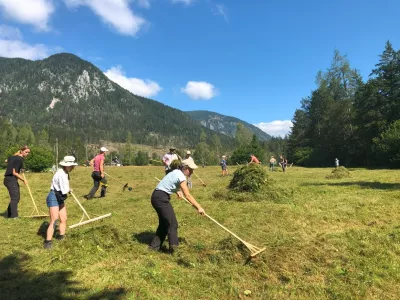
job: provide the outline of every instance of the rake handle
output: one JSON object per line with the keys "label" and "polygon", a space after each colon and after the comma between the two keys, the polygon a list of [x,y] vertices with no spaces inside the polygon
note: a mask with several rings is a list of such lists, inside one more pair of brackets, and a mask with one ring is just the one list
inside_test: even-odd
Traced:
{"label": "rake handle", "polygon": [[85,215],[86,215],[89,220],[90,218],[90,217],[86,211],[77,198],[71,191],[70,193],[73,197],[74,199],[82,210]]}
{"label": "rake handle", "polygon": [[206,186],[206,185],[202,179],[197,175],[198,174],[193,171],[193,175],[194,173],[196,177],[201,181],[204,186]]}
{"label": "rake handle", "polygon": [[104,174],[113,179],[119,183],[125,185],[123,186],[128,185],[126,184],[128,183],[124,184],[117,179],[117,178],[112,176],[105,172],[104,173]]}
{"label": "rake handle", "polygon": [[26,181],[26,178],[24,173],[22,173],[22,175],[25,181],[25,184],[27,188],[32,201],[34,206],[35,211],[36,209],[37,214],[39,214],[39,212],[33,197],[32,193],[28,184]]}

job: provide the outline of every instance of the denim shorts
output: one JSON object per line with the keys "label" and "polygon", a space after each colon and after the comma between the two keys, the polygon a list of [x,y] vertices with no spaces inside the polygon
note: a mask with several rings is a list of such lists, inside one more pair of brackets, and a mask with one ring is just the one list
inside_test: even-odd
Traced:
{"label": "denim shorts", "polygon": [[51,190],[48,195],[46,199],[46,202],[48,207],[52,207],[64,205],[64,201],[59,201],[56,196],[54,192],[54,191]]}

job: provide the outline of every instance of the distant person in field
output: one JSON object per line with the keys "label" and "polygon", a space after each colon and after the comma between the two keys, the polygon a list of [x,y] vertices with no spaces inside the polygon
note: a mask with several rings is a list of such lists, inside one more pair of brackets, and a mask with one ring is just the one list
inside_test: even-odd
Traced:
{"label": "distant person in field", "polygon": [[270,166],[269,164],[269,169],[272,171],[274,171],[274,169],[276,162],[276,158],[275,160],[274,156],[271,156],[270,161],[269,159]]}
{"label": "distant person in field", "polygon": [[335,158],[335,167],[338,168],[339,166],[339,162],[338,158]]}
{"label": "distant person in field", "polygon": [[251,161],[247,164],[253,163],[257,164],[261,164],[261,163],[258,159],[258,158],[253,154],[250,155],[251,159]]}
{"label": "distant person in field", "polygon": [[101,152],[90,161],[90,165],[93,166],[93,171],[91,176],[92,176],[94,183],[94,185],[90,192],[84,197],[89,200],[93,198],[99,188],[100,184],[101,186],[101,192],[100,197],[105,197],[106,195],[107,183],[106,175],[105,177],[104,164],[105,160],[106,152],[108,152],[108,149],[104,147],[101,147],[100,151]]}
{"label": "distant person in field", "polygon": [[227,156],[223,155],[221,161],[220,160],[220,164],[222,171],[222,176],[226,176],[228,175],[227,164],[226,157]]}
{"label": "distant person in field", "polygon": [[283,172],[287,171],[286,170],[287,164],[287,159],[282,156],[284,155],[281,155],[280,158],[280,164],[282,168]]}
{"label": "distant person in field", "polygon": [[25,158],[29,155],[30,151],[29,147],[25,145],[26,146],[21,147],[14,155],[9,157],[5,162],[7,163],[7,167],[6,171],[4,175],[4,184],[9,192],[10,200],[7,210],[7,217],[12,219],[18,218],[18,205],[20,198],[20,187],[18,181],[19,180],[27,184],[27,181],[20,174],[22,168],[23,170],[23,163]]}
{"label": "distant person in field", "polygon": [[[191,151],[188,150],[186,153],[185,160],[189,160],[193,162],[194,165],[194,161],[192,157],[191,156]],[[191,175],[187,177],[187,184],[189,189],[193,188],[192,187],[192,177]]]}
{"label": "distant person in field", "polygon": [[205,211],[204,210],[190,193],[187,184],[186,177],[189,177],[197,167],[192,160],[183,160],[178,168],[171,171],[162,179],[153,192],[151,198],[151,203],[158,215],[159,223],[156,233],[149,246],[150,249],[159,251],[165,239],[168,235],[169,251],[172,255],[179,245],[178,238],[178,224],[173,207],[170,202],[170,195],[176,192],[179,198],[185,197],[198,211],[200,214],[204,215]]}
{"label": "distant person in field", "polygon": [[73,156],[65,156],[63,160],[59,163],[62,167],[54,174],[51,185],[49,193],[46,200],[47,205],[49,208],[50,219],[50,223],[47,230],[46,237],[44,244],[44,249],[50,249],[52,246],[52,239],[54,232],[55,223],[57,219],[60,219],[59,230],[59,235],[55,238],[62,241],[65,237],[67,214],[66,207],[64,202],[67,198],[68,193],[73,192],[70,188],[69,181],[69,174],[74,168],[77,164]]}
{"label": "distant person in field", "polygon": [[170,166],[172,161],[177,160],[179,159],[176,153],[176,148],[174,147],[170,147],[169,152],[164,155],[162,159],[165,169],[165,173],[166,175],[173,170],[171,168]]}

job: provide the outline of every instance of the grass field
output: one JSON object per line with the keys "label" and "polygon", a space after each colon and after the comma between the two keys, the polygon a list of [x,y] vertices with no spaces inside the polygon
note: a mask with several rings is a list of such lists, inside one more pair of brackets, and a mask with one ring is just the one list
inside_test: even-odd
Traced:
{"label": "grass field", "polygon": [[[352,178],[334,180],[325,178],[332,169],[289,168],[287,172],[268,172],[280,185],[290,187],[295,191],[291,202],[283,204],[264,199],[252,202],[230,202],[213,197],[216,190],[225,188],[232,177],[220,177],[220,169],[216,167],[199,168],[197,173],[208,185],[204,188],[194,176],[192,193],[210,215],[247,241],[259,247],[264,246],[268,249],[251,261],[247,261],[249,252],[243,245],[207,218],[199,216],[188,204],[174,196],[171,200],[178,218],[181,254],[172,256],[165,253],[148,252],[147,245],[157,226],[157,217],[150,203],[150,196],[157,183],[153,176],[163,177],[162,167],[108,167],[108,173],[133,186],[133,190],[122,192],[122,185],[109,178],[109,192],[105,199],[84,200],[81,196],[88,193],[92,185],[89,168],[78,167],[71,175],[71,185],[89,213],[100,215],[111,212],[112,217],[67,231],[67,240],[53,242],[53,250],[43,250],[43,237],[38,233],[45,228],[45,219],[22,218],[11,220],[0,217],[0,298],[5,299],[255,299],[400,299],[400,170],[382,170],[350,169]],[[52,177],[51,173],[32,174],[26,173],[32,192],[41,210],[46,211],[45,200]],[[67,199],[68,225],[79,222],[82,214],[71,196]],[[26,188],[21,185],[20,215],[30,215],[32,204]],[[8,194],[4,185],[0,190],[0,205],[5,209],[8,204]]]}

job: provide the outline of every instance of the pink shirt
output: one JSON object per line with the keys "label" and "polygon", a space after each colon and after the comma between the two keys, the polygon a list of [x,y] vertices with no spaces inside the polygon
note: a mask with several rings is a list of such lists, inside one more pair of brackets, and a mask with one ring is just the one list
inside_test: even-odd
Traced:
{"label": "pink shirt", "polygon": [[100,172],[100,164],[103,159],[104,162],[104,155],[102,154],[98,154],[94,159],[94,163],[93,168],[95,172]]}

